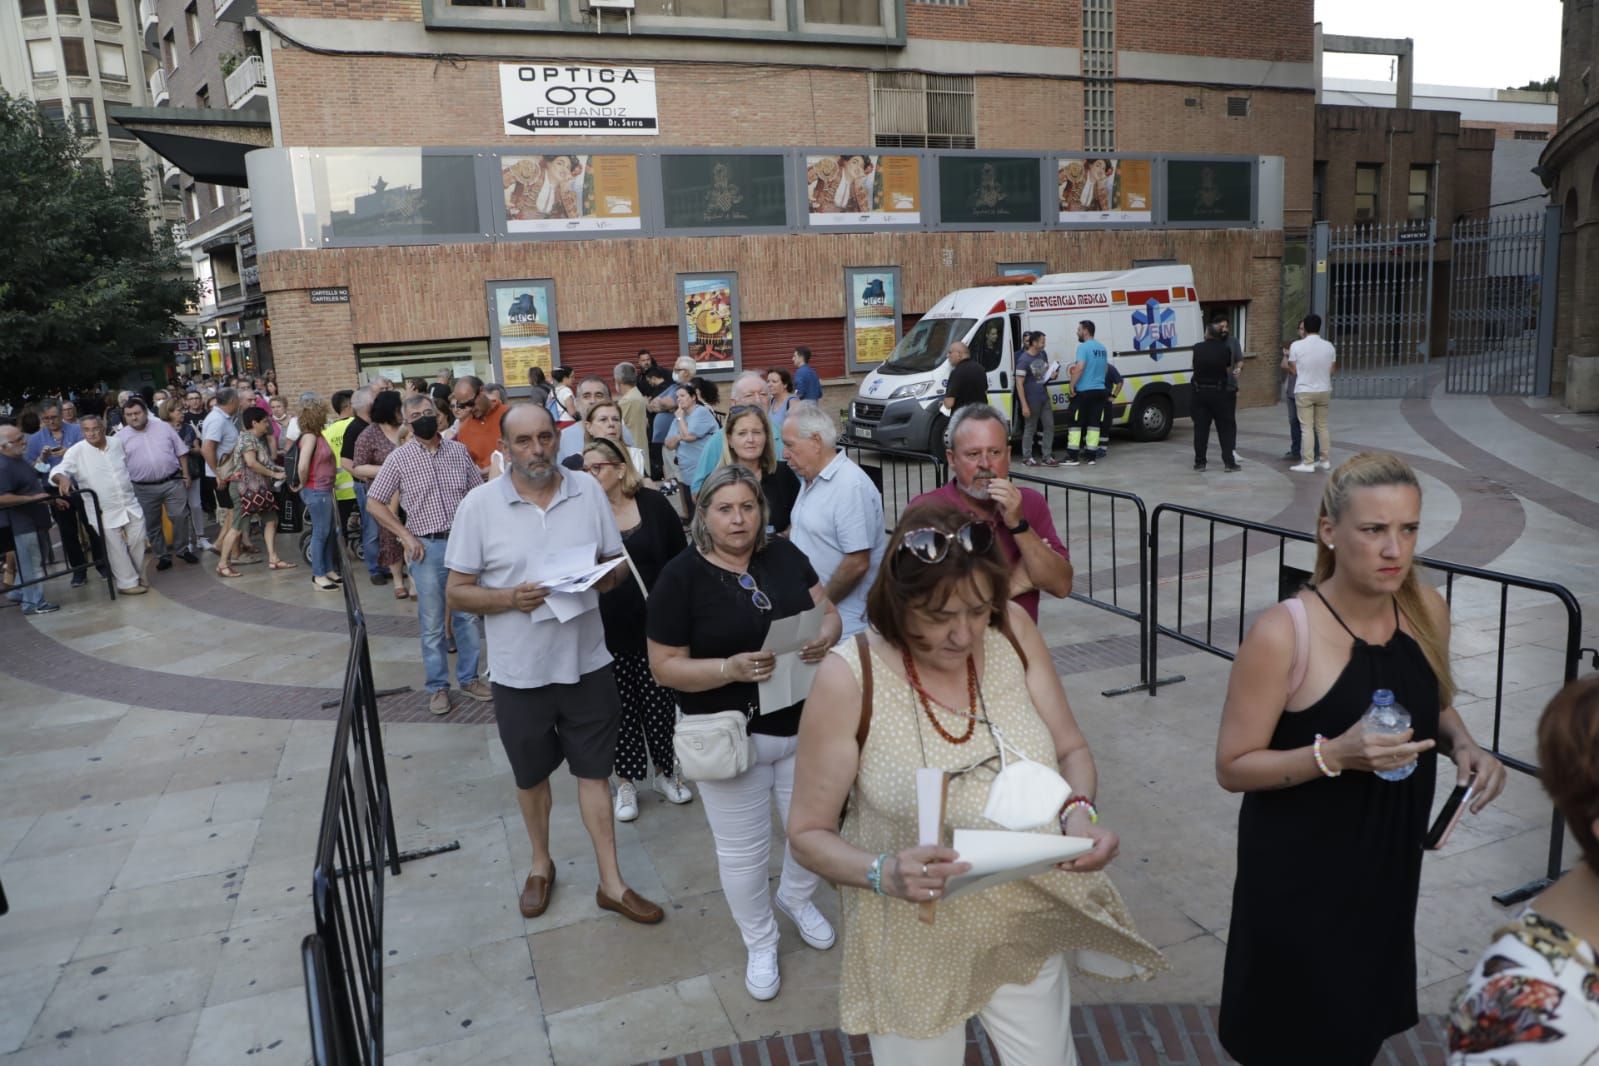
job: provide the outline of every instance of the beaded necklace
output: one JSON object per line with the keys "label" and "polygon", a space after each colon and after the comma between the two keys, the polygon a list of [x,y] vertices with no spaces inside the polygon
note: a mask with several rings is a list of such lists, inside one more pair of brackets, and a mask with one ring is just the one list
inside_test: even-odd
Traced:
{"label": "beaded necklace", "polygon": [[[969,706],[965,733],[958,737],[946,730],[933,712],[931,704],[936,703],[941,707],[946,706],[930,696],[922,686],[912,658],[908,651],[902,651],[902,660],[907,678],[918,698],[922,710],[937,733],[950,744],[962,745],[968,742],[973,735],[977,721],[978,697],[977,674],[973,657],[969,655],[966,660],[966,669]],[[951,713],[960,714],[959,709],[947,708]]]}

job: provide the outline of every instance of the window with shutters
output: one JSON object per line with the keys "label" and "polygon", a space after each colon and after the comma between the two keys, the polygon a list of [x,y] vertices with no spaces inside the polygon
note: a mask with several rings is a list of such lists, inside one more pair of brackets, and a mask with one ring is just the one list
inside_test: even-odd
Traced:
{"label": "window with shutters", "polygon": [[81,16],[80,5],[80,0],[55,0],[55,5],[57,16]]}
{"label": "window with shutters", "polygon": [[873,144],[879,147],[921,148],[976,148],[975,77],[959,75],[942,75],[894,71],[871,74]]}
{"label": "window with shutters", "polygon": [[66,112],[63,103],[59,100],[38,100],[37,105],[42,117],[61,125],[65,125],[66,119]]}
{"label": "window with shutters", "polygon": [[45,0],[21,0],[20,9],[21,16],[25,18],[34,17],[46,17],[48,12]]}
{"label": "window with shutters", "polygon": [[198,45],[201,39],[201,24],[196,3],[190,3],[185,10],[185,20],[190,50]]}
{"label": "window with shutters", "polygon": [[1082,63],[1084,103],[1084,148],[1093,151],[1115,151],[1115,13],[1114,0],[1083,0],[1083,34]]}
{"label": "window with shutters", "polygon": [[93,99],[73,99],[72,104],[75,130],[81,135],[89,136],[97,134],[98,130],[95,113],[94,103]]}
{"label": "window with shutters", "polygon": [[97,62],[100,76],[103,80],[127,81],[128,76],[125,53],[120,45],[100,41],[96,41]]}
{"label": "window with shutters", "polygon": [[88,76],[88,70],[87,55],[84,43],[81,39],[64,37],[61,41],[65,72],[70,76]]}
{"label": "window with shutters", "polygon": [[88,0],[89,12],[91,19],[115,24],[120,23],[120,18],[118,8],[118,0]]}
{"label": "window with shutters", "polygon": [[58,71],[57,54],[52,41],[48,39],[32,40],[27,42],[29,56],[32,73],[35,78],[53,77]]}

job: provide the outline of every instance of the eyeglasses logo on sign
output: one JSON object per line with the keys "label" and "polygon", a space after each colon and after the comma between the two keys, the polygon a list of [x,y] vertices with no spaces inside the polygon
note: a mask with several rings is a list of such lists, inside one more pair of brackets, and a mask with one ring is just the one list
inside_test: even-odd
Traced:
{"label": "eyeglasses logo on sign", "polygon": [[660,133],[653,67],[598,67],[549,64],[501,64],[500,77],[505,132],[510,135],[594,135],[648,136]]}

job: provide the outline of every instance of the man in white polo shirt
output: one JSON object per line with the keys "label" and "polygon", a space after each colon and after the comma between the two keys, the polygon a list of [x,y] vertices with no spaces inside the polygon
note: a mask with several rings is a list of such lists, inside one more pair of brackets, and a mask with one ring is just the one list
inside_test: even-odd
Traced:
{"label": "man in white polo shirt", "polygon": [[456,510],[445,557],[449,607],[485,617],[496,721],[516,781],[518,800],[532,847],[533,867],[518,900],[522,915],[534,919],[547,909],[556,871],[549,847],[551,800],[549,777],[564,760],[578,781],[580,813],[594,847],[600,876],[595,903],[638,923],[661,922],[664,911],[626,886],[618,867],[609,783],[622,711],[598,606],[598,594],[633,578],[626,562],[617,566],[587,592],[563,594],[554,602],[540,581],[623,554],[622,540],[605,493],[588,473],[564,469],[557,461],[559,438],[553,418],[541,405],[523,403],[509,408],[502,420],[500,449],[508,464],[505,475],[472,489]]}
{"label": "man in white polo shirt", "polygon": [[[1331,445],[1328,428],[1332,375],[1335,369],[1336,353],[1334,346],[1319,335],[1322,322],[1319,315],[1310,314],[1300,323],[1300,337],[1289,348],[1286,360],[1293,368],[1296,375],[1294,395],[1301,429],[1301,462],[1290,468],[1293,472],[1314,473],[1317,469],[1330,470]],[[1318,456],[1315,450],[1318,446],[1324,450]]]}

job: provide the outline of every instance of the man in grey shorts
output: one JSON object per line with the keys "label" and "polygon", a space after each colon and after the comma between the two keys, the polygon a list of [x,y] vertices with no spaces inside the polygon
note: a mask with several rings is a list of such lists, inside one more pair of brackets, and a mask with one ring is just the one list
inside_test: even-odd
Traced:
{"label": "man in grey shorts", "polygon": [[608,778],[613,765],[621,708],[598,608],[598,594],[632,578],[626,563],[616,567],[587,592],[561,595],[562,621],[547,601],[550,593],[532,577],[568,572],[575,548],[585,565],[622,555],[622,540],[604,492],[588,473],[563,469],[557,462],[559,437],[553,419],[543,407],[525,403],[509,408],[501,420],[501,450],[508,461],[505,475],[471,490],[457,508],[446,553],[447,597],[451,609],[484,616],[496,717],[502,741],[515,776],[518,800],[531,843],[533,864],[519,899],[521,914],[534,919],[547,909],[556,871],[548,848],[552,797],[548,778],[564,760],[579,783],[579,810],[594,847],[600,876],[596,905],[649,925],[663,920],[663,910],[625,885],[618,866]]}

